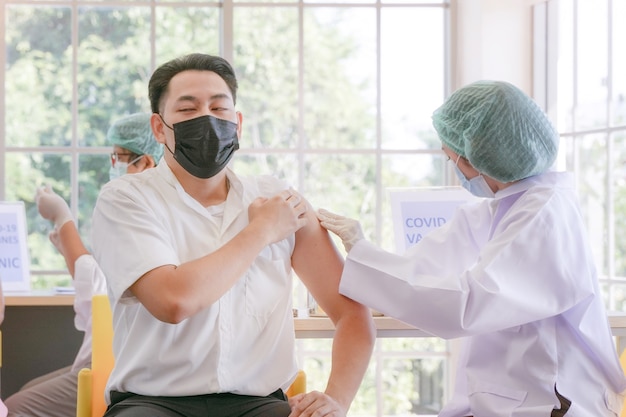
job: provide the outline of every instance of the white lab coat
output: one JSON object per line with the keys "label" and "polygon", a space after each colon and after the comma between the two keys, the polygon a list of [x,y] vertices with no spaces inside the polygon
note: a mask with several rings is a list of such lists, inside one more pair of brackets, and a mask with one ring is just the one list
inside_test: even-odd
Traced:
{"label": "white lab coat", "polygon": [[339,292],[390,316],[395,317],[436,336],[447,338],[463,337],[454,396],[440,413],[440,417],[550,416],[552,410],[561,406],[554,389],[572,402],[566,417],[590,417],[617,416],[621,409],[626,380],[620,366],[600,293],[595,266],[576,198],[573,177],[564,173],[547,173],[526,179],[498,192],[495,198],[461,206],[448,224],[432,232],[402,256],[385,252],[364,240],[357,243],[347,257]]}

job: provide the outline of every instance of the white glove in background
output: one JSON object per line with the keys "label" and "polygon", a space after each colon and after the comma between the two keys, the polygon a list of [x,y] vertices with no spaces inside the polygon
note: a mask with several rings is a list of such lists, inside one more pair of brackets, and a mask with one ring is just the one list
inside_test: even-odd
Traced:
{"label": "white glove in background", "polygon": [[37,189],[35,200],[39,212],[42,217],[53,222],[56,230],[60,229],[62,225],[69,221],[73,221],[73,217],[69,207],[63,198],[61,197],[52,190],[50,186],[46,186]]}
{"label": "white glove in background", "polygon": [[360,240],[364,238],[360,223],[356,220],[338,215],[330,212],[324,209],[319,209],[316,213],[322,227],[334,233],[341,239],[345,249],[348,253],[354,245]]}

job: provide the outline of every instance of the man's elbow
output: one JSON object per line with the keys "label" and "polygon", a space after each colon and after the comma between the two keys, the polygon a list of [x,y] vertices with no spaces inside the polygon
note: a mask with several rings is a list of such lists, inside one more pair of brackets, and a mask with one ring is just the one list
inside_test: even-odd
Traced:
{"label": "man's elbow", "polygon": [[365,314],[367,325],[367,331],[369,338],[369,340],[373,346],[375,342],[377,334],[377,330],[372,316],[371,310],[368,308],[366,308],[366,314]]}
{"label": "man's elbow", "polygon": [[190,316],[189,305],[183,301],[171,300],[164,300],[152,306],[144,305],[149,312],[158,320],[170,324],[179,324]]}
{"label": "man's elbow", "polygon": [[376,336],[376,328],[372,316],[370,308],[364,305],[359,304],[355,302],[351,309],[350,313],[343,318],[348,325],[347,327],[353,329],[353,331],[358,330],[362,338],[368,341],[372,344],[375,342]]}

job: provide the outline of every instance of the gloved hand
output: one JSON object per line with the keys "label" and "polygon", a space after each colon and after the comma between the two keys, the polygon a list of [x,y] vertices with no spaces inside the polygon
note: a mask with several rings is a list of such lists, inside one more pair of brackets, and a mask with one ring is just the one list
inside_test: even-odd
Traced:
{"label": "gloved hand", "polygon": [[360,240],[364,238],[360,223],[356,220],[341,216],[330,212],[324,209],[319,209],[316,213],[322,227],[334,233],[341,239],[345,249],[348,253],[354,245]]}
{"label": "gloved hand", "polygon": [[66,222],[74,220],[69,207],[63,198],[54,192],[49,185],[37,189],[35,200],[39,212],[42,217],[53,222],[56,230],[59,230]]}

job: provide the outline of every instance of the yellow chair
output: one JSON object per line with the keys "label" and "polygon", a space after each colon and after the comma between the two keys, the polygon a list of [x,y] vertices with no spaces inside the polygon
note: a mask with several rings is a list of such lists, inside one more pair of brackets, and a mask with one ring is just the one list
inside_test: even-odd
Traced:
{"label": "yellow chair", "polygon": [[287,397],[291,397],[300,393],[306,393],[306,374],[303,370],[299,370],[296,377],[294,381],[290,386],[285,393]]}
{"label": "yellow chair", "polygon": [[[92,360],[91,369],[85,367],[79,371],[78,377],[77,400],[77,417],[102,417],[106,410],[106,404],[104,398],[104,393],[109,375],[114,365],[114,357],[112,347],[113,336],[112,315],[108,298],[105,294],[93,295],[92,302]],[[286,392],[287,397],[306,392],[306,373],[300,369],[295,380]]]}
{"label": "yellow chair", "polygon": [[[619,357],[619,361],[622,365],[622,369],[624,370],[624,373],[626,373],[626,348]],[[622,407],[622,411],[619,416],[622,417],[626,417],[626,401],[624,401],[624,406]]]}
{"label": "yellow chair", "polygon": [[93,295],[92,302],[92,358],[91,369],[84,368],[79,371],[78,378],[77,401],[77,417],[102,417],[106,410],[106,404],[104,398],[105,386],[114,364],[112,345],[113,336],[112,315],[107,295],[106,294]]}

